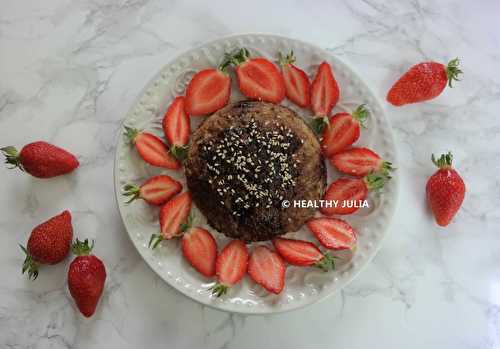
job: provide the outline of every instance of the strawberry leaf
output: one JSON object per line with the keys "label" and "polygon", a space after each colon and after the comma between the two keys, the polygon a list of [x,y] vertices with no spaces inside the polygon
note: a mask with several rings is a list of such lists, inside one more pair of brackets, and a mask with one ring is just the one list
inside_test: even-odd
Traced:
{"label": "strawberry leaf", "polygon": [[187,158],[188,148],[187,146],[182,146],[172,145],[170,149],[170,153],[177,159],[181,161],[182,161]]}
{"label": "strawberry leaf", "polygon": [[124,134],[129,144],[133,144],[135,143],[135,139],[140,132],[140,130],[133,128],[126,125],[124,126],[125,130]]}
{"label": "strawberry leaf", "polygon": [[325,127],[329,125],[329,121],[328,117],[324,116],[325,117],[317,117],[315,118],[311,121],[310,126],[314,132],[318,135],[320,135],[322,134]]}
{"label": "strawberry leaf", "polygon": [[28,279],[33,280],[33,281],[37,279],[38,275],[38,269],[39,265],[38,263],[34,261],[32,257],[24,246],[20,245],[19,245],[23,252],[25,253],[26,257],[23,263],[22,270],[22,274],[26,273],[27,271],[28,275]]}
{"label": "strawberry leaf", "polygon": [[460,60],[457,57],[449,62],[446,68],[446,73],[448,81],[448,85],[451,89],[452,87],[452,82],[455,81],[459,81],[461,80],[457,77],[461,74],[463,74],[463,72],[459,67]]}
{"label": "strawberry leaf", "polygon": [[446,168],[451,168],[452,166],[453,156],[451,152],[446,153],[448,154],[442,154],[437,161],[433,153],[431,159],[434,164],[441,169]]}
{"label": "strawberry leaf", "polygon": [[128,204],[139,198],[140,198],[140,187],[137,186],[132,184],[126,184],[123,188],[123,193],[121,194],[127,197],[131,197],[126,201],[126,204]]}
{"label": "strawberry leaf", "polygon": [[225,294],[226,294],[229,288],[228,286],[218,283],[216,284],[210,288],[208,289],[213,292],[211,294],[217,297],[220,297]]}
{"label": "strawberry leaf", "polygon": [[7,146],[7,147],[0,148],[0,150],[6,158],[5,163],[9,165],[11,165],[7,167],[10,169],[18,168],[23,171],[24,171],[19,154],[19,153],[15,147],[11,146]]}
{"label": "strawberry leaf", "polygon": [[93,239],[90,245],[88,238],[83,241],[81,241],[77,238],[73,244],[72,243],[71,249],[73,253],[74,254],[78,256],[83,256],[90,255],[91,252],[94,246],[94,241]]}
{"label": "strawberry leaf", "polygon": [[327,253],[325,253],[322,259],[315,264],[314,266],[326,272],[330,271],[335,269],[335,257],[334,257]]}

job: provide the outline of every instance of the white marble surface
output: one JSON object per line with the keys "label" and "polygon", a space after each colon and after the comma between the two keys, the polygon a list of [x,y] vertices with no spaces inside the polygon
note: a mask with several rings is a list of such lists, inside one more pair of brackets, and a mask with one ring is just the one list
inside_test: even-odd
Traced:
{"label": "white marble surface", "polygon": [[[73,176],[43,181],[0,169],[0,347],[5,348],[246,348],[380,348],[500,348],[500,151],[500,78],[500,27],[498,20],[500,5],[497,1],[381,1],[303,1],[201,2],[152,0],[34,1],[0,0],[0,144],[20,145],[40,138],[68,148],[78,154],[82,165]],[[464,80],[433,102],[397,109],[385,105],[395,131],[400,152],[401,193],[396,216],[382,250],[367,269],[341,293],[306,309],[275,316],[245,316],[225,314],[195,303],[163,283],[140,258],[125,234],[115,205],[112,183],[113,155],[122,117],[146,82],[175,55],[192,46],[223,35],[245,32],[270,32],[307,40],[332,50],[362,74],[382,99],[397,75],[414,62],[430,59],[445,61],[459,55],[465,72]],[[33,225],[66,208],[73,212],[76,233],[81,237],[96,238],[96,252],[106,263],[109,275],[104,297],[97,313],[91,320],[83,319],[75,310],[66,288],[65,274],[68,262],[44,269],[35,284],[20,275],[22,255],[16,244],[25,241]],[[434,170],[429,158],[431,153],[452,150],[468,190],[462,210],[448,229],[437,228],[425,206],[424,187],[427,178]]]}

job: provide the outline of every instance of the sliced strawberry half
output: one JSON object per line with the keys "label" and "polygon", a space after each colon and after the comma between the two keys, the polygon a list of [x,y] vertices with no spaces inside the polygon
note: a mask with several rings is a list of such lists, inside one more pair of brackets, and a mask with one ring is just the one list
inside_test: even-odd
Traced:
{"label": "sliced strawberry half", "polygon": [[153,249],[157,247],[161,241],[171,239],[180,235],[190,227],[190,220],[188,219],[192,204],[192,200],[190,192],[185,192],[178,195],[162,206],[159,216],[160,224],[160,234],[152,234],[149,244],[149,247]]}
{"label": "sliced strawberry half", "polygon": [[185,111],[185,97],[179,96],[174,99],[168,108],[163,118],[162,125],[165,136],[170,145],[170,152],[176,159],[182,160],[185,158],[187,151],[187,145],[189,142],[189,137],[191,132],[189,115]]}
{"label": "sliced strawberry half", "polygon": [[286,97],[291,101],[304,109],[310,105],[310,83],[307,74],[302,70],[294,65],[295,59],[292,51],[285,56],[279,53],[279,63],[281,67],[285,87]]}
{"label": "sliced strawberry half", "polygon": [[254,100],[259,100],[274,103],[279,103],[285,98],[285,87],[283,78],[275,64],[268,60],[262,57],[250,58],[250,53],[246,48],[242,48],[234,54],[228,54],[226,59],[235,67],[237,77],[240,91],[247,97]]}
{"label": "sliced strawberry half", "polygon": [[355,248],[357,241],[357,234],[350,224],[343,220],[335,218],[320,217],[322,218],[314,218],[309,220],[306,224],[309,229],[315,236],[322,246],[328,249],[337,250],[343,250],[347,249],[352,250]]}
{"label": "sliced strawberry half", "polygon": [[321,144],[322,150],[325,157],[329,157],[347,148],[359,139],[360,133],[360,126],[362,126],[367,117],[367,111],[363,105],[360,105],[352,114],[346,113],[338,113],[331,117],[329,121],[323,129]]}
{"label": "sliced strawberry half", "polygon": [[324,271],[329,271],[335,269],[334,259],[331,255],[322,253],[313,243],[306,241],[293,239],[279,238],[273,239],[273,244],[277,251],[287,263],[298,266],[313,266],[321,269]]}
{"label": "sliced strawberry half", "polygon": [[[389,178],[378,174],[370,174],[362,178],[357,179],[349,178],[340,178],[330,184],[324,196],[324,200],[333,202],[328,207],[325,203],[320,209],[321,212],[326,215],[332,215],[337,214],[341,215],[353,213],[359,209],[359,205],[353,205],[361,200],[365,200],[370,190],[380,190]],[[337,206],[333,205],[336,201]]]}
{"label": "sliced strawberry half", "polygon": [[137,199],[142,199],[150,204],[159,206],[162,205],[182,190],[182,184],[166,175],[158,175],[150,178],[140,186],[137,186],[132,184],[128,184],[123,187],[123,195],[130,198],[126,202],[127,204]]}
{"label": "sliced strawberry half", "polygon": [[183,235],[182,242],[182,251],[185,258],[198,272],[207,277],[215,276],[217,252],[217,245],[215,239],[209,231],[200,227],[194,227],[189,230]]}
{"label": "sliced strawberry half", "polygon": [[181,167],[180,163],[172,156],[167,145],[158,137],[150,133],[141,131],[130,127],[125,126],[125,134],[131,144],[134,144],[136,149],[143,160],[153,166],[176,170]]}
{"label": "sliced strawberry half", "polygon": [[228,290],[230,288],[239,282],[244,276],[247,270],[248,262],[248,250],[245,244],[239,240],[233,240],[226,245],[218,256],[216,262],[216,267],[217,283],[211,289],[213,295],[219,297],[225,294]]}
{"label": "sliced strawberry half", "polygon": [[375,152],[367,148],[363,148],[353,148],[344,150],[332,156],[330,159],[331,164],[341,172],[347,174],[358,177],[363,177],[372,172],[380,172],[388,176],[393,169],[392,167],[392,163],[385,161]]}
{"label": "sliced strawberry half", "polygon": [[284,289],[286,265],[279,254],[265,246],[260,245],[254,249],[250,257],[248,267],[248,274],[255,282],[270,292],[278,294]]}
{"label": "sliced strawberry half", "polygon": [[186,103],[185,108],[187,113],[194,116],[210,114],[225,106],[229,101],[231,90],[231,81],[230,77],[225,70],[230,63],[225,62],[217,69],[208,69],[202,70],[194,75],[189,84],[186,90]]}
{"label": "sliced strawberry half", "polygon": [[321,117],[329,116],[333,108],[338,102],[340,94],[340,89],[334,77],[330,64],[326,62],[322,62],[319,66],[315,77],[311,85],[311,108],[315,115]]}

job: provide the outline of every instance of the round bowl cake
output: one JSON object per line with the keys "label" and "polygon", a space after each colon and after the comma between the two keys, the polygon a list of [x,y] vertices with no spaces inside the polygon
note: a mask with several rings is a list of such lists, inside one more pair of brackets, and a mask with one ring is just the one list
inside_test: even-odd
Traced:
{"label": "round bowl cake", "polygon": [[248,242],[269,240],[286,233],[299,230],[304,223],[314,215],[314,208],[299,207],[293,203],[302,200],[319,200],[323,196],[326,185],[326,170],[319,143],[313,132],[295,112],[283,106],[259,101],[242,101],[227,106],[207,118],[194,133],[185,164],[186,180],[194,202],[207,219],[208,223],[214,228],[227,236]]}

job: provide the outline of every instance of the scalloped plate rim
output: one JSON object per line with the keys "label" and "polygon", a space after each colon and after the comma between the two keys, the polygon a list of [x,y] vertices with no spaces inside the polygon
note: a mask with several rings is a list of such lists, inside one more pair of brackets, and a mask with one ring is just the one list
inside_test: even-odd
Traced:
{"label": "scalloped plate rim", "polygon": [[[387,225],[380,231],[381,235],[372,253],[368,256],[351,271],[348,277],[337,283],[330,291],[310,296],[303,301],[276,308],[265,307],[236,307],[230,303],[217,303],[208,298],[197,298],[194,294],[186,293],[181,286],[168,280],[158,272],[152,262],[146,257],[144,252],[136,243],[130,233],[124,216],[120,206],[121,195],[117,168],[119,163],[119,155],[118,150],[122,140],[122,130],[128,116],[146,92],[161,75],[164,70],[182,57],[208,46],[227,40],[246,37],[259,36],[293,41],[302,45],[312,46],[323,54],[333,56],[332,52],[314,44],[303,40],[276,34],[260,32],[254,33],[240,33],[219,37],[183,51],[176,55],[159,69],[147,82],[130,105],[124,118],[122,119],[116,140],[115,156],[113,170],[115,200],[122,223],[131,242],[143,260],[164,282],[186,297],[211,308],[237,314],[252,315],[278,314],[300,309],[325,300],[344,288],[360,274],[378,253],[388,235],[388,231],[393,220],[399,197],[399,176],[393,176],[391,181],[394,188],[394,193],[387,216]],[[382,111],[381,116],[389,127],[387,132],[393,146],[393,162],[398,163],[398,153],[390,121],[387,117],[386,109],[371,87],[351,65],[335,55],[334,58],[346,66],[364,85]]]}

